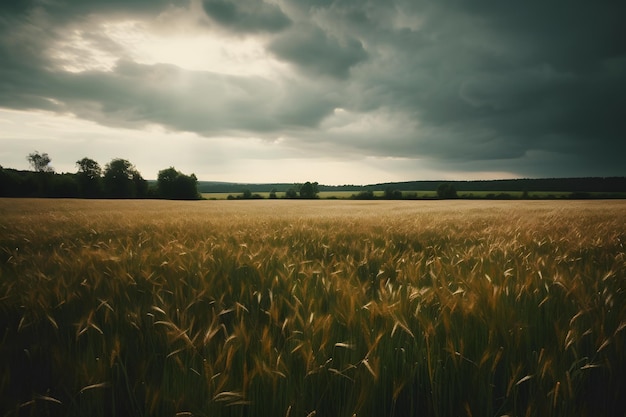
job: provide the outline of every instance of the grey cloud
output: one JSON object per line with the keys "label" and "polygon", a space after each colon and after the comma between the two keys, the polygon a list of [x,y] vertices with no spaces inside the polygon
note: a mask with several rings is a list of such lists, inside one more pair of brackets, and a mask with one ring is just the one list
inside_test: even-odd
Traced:
{"label": "grey cloud", "polygon": [[11,14],[16,14],[23,13],[32,8],[36,4],[38,3],[37,0],[26,0],[22,1],[8,1],[0,3],[0,12],[2,15]]}
{"label": "grey cloud", "polygon": [[[0,106],[18,109],[39,109],[63,113],[69,113],[110,126],[141,127],[151,123],[160,124],[172,130],[190,131],[209,136],[220,134],[242,134],[275,137],[285,129],[314,128],[334,107],[334,103],[311,88],[308,82],[293,80],[287,85],[284,79],[271,80],[258,77],[232,76],[200,71],[188,71],[172,65],[144,65],[128,61],[115,43],[109,39],[87,32],[88,40],[118,57],[118,64],[110,71],[89,70],[75,74],[58,68],[48,52],[56,41],[63,38],[65,32],[82,27],[79,19],[70,27],[58,28],[50,14],[32,11],[24,15],[8,14],[0,20],[0,54],[4,59],[0,65]],[[91,59],[88,51],[81,51],[82,61]]]}
{"label": "grey cloud", "polygon": [[[622,171],[615,156],[626,151],[626,129],[621,109],[626,108],[625,81],[616,75],[625,69],[624,44],[617,35],[622,6],[611,8],[607,2],[575,7],[573,11],[527,3],[490,8],[482,1],[480,9],[471,2],[446,2],[438,5],[414,4],[411,13],[423,19],[418,30],[391,28],[372,33],[367,39],[372,64],[361,69],[355,79],[353,107],[370,111],[378,105],[411,115],[420,122],[411,141],[405,143],[407,153],[415,155],[427,155],[442,160],[509,160],[523,157],[534,152],[585,155],[581,160],[588,166],[601,167],[605,162]],[[381,140],[377,152],[382,155],[389,146]]]}
{"label": "grey cloud", "polygon": [[269,49],[280,58],[292,63],[309,74],[318,75],[327,75],[338,78],[346,78],[349,74],[350,69],[361,62],[367,59],[368,55],[360,41],[353,38],[339,39],[332,36],[317,27],[303,24],[283,34],[270,44]]}
{"label": "grey cloud", "polygon": [[262,0],[231,1],[229,0],[204,0],[203,5],[204,11],[216,22],[232,30],[244,32],[278,32],[288,27],[291,23],[290,19],[285,15],[277,5],[266,3]]}
{"label": "grey cloud", "polygon": [[[134,126],[157,123],[174,130],[195,131],[207,136],[222,134],[245,134],[265,137],[290,136],[290,145],[317,146],[344,153],[419,158],[463,171],[508,171],[526,175],[626,175],[622,159],[626,149],[626,77],[626,45],[621,34],[626,3],[607,0],[573,4],[444,0],[436,2],[367,0],[314,1],[284,0],[277,5],[258,1],[204,0],[203,9],[211,19],[234,34],[251,36],[260,31],[270,53],[298,69],[298,75],[284,74],[272,79],[238,77],[190,71],[167,65],[142,65],[122,60],[112,72],[91,71],[75,74],[52,70],[45,53],[61,22],[95,13],[144,13],[152,15],[176,2],[32,1],[0,6],[0,106],[72,112],[104,124]],[[383,129],[346,132],[331,124],[334,108],[344,108],[357,118],[381,113],[393,115]],[[167,87],[170,80],[187,79],[187,88]],[[45,12],[37,15],[35,5]],[[91,39],[100,45],[105,39]]]}
{"label": "grey cloud", "polygon": [[306,85],[292,85],[286,89],[280,82],[259,78],[249,78],[186,70],[170,65],[144,65],[121,60],[112,72],[90,71],[75,73],[42,71],[13,78],[12,86],[0,85],[0,106],[19,108],[33,108],[73,114],[105,125],[139,128],[151,123],[159,124],[176,131],[190,131],[209,136],[249,132],[273,138],[286,129],[313,128],[335,106],[328,99],[312,93]]}
{"label": "grey cloud", "polygon": [[626,53],[626,45],[622,42],[621,29],[622,18],[626,12],[626,4],[609,0],[594,2],[580,2],[569,4],[554,2],[547,3],[543,2],[494,3],[485,1],[465,2],[456,0],[454,4],[474,17],[483,19],[494,32],[502,35],[505,41],[520,48],[517,52],[519,58],[535,62],[545,62],[560,69],[571,69],[582,70],[596,65],[603,60]]}
{"label": "grey cloud", "polygon": [[[85,107],[80,103],[87,100],[98,104],[98,113],[89,118],[103,118],[102,122],[116,123],[122,120],[130,124],[158,123],[175,130],[192,131],[209,136],[237,132],[254,132],[263,135],[292,124],[303,126],[314,125],[320,116],[309,110],[311,104],[303,101],[291,102],[284,107],[286,97],[277,97],[277,101],[269,99],[279,87],[278,83],[259,78],[247,78],[200,72],[187,71],[170,65],[141,65],[123,61],[111,75],[93,74],[70,76],[59,85],[72,85],[71,91],[82,91],[81,96],[64,97],[76,112]],[[186,87],[169,87],[182,78]]]}
{"label": "grey cloud", "polygon": [[0,16],[27,16],[33,13],[44,13],[52,20],[60,24],[67,22],[82,16],[101,14],[136,15],[156,15],[169,6],[182,7],[188,7],[191,0],[80,0],[57,0],[53,1],[43,0],[19,0],[15,1],[5,1],[0,4]]}

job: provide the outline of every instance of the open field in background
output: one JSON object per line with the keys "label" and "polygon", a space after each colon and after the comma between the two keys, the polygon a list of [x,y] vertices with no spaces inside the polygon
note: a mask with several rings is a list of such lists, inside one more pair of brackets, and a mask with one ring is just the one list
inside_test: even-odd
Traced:
{"label": "open field in background", "polygon": [[197,201],[193,202],[0,199],[0,414],[12,416],[96,416],[100,415],[201,416],[623,416],[626,410],[626,201],[339,201],[327,200]]}
{"label": "open field in background", "polygon": [[[522,199],[524,193],[520,191],[460,191],[457,196],[461,199]],[[572,192],[560,192],[539,191],[529,193],[528,199],[567,199],[571,198]],[[359,194],[359,191],[321,191],[318,195],[320,199],[350,199]],[[437,199],[437,191],[402,191],[404,199]],[[626,194],[618,193],[589,192],[585,193],[585,198],[605,198],[626,199]],[[235,197],[241,196],[242,192],[238,193],[202,193],[201,195],[204,199],[213,200],[222,200],[227,199],[229,195]],[[253,193],[259,195],[265,199],[269,199],[271,193],[267,192]],[[374,197],[381,198],[384,196],[384,191],[373,191]],[[285,198],[285,192],[276,192],[277,198]]]}
{"label": "open field in background", "polygon": [[[359,193],[356,191],[323,191],[318,194],[320,199],[348,199]],[[229,195],[234,197],[241,196],[243,193],[202,193],[201,196],[205,199],[215,199],[220,200],[227,199]],[[270,192],[258,192],[257,194],[261,196],[265,199],[269,199]],[[285,198],[285,192],[277,192],[276,195],[278,199]],[[384,192],[380,191],[373,194],[379,197],[384,196]],[[430,192],[425,192],[421,195],[432,194],[433,198],[436,196],[436,192],[428,193]]]}

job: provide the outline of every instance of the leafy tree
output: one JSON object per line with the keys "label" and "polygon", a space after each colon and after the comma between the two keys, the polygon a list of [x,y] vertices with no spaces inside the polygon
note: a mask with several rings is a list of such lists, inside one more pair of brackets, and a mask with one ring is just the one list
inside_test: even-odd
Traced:
{"label": "leafy tree", "polygon": [[158,192],[161,197],[168,198],[173,198],[176,193],[176,180],[181,173],[173,167],[159,171],[157,181]]}
{"label": "leafy tree", "polygon": [[99,164],[95,160],[85,157],[75,163],[78,166],[77,179],[80,189],[81,195],[88,197],[97,197],[101,195],[102,191],[102,170]]}
{"label": "leafy tree", "polygon": [[85,157],[75,163],[79,167],[78,173],[83,175],[90,179],[100,178],[102,174],[102,170],[99,164],[95,160]]}
{"label": "leafy tree", "polygon": [[40,154],[37,150],[34,152],[29,154],[27,158],[32,168],[37,172],[54,172],[54,169],[49,165],[51,160],[47,153]]}
{"label": "leafy tree", "polygon": [[403,196],[401,191],[397,189],[394,189],[390,187],[389,187],[385,189],[384,193],[384,197],[385,199],[396,200],[402,199]]}
{"label": "leafy tree", "polygon": [[277,197],[277,193],[276,195],[277,191],[276,188],[274,188],[270,191],[269,198],[272,199],[276,199]]}
{"label": "leafy tree", "polygon": [[354,195],[354,198],[360,200],[373,200],[375,197],[374,192],[371,190],[365,190],[360,192],[356,195]]}
{"label": "leafy tree", "polygon": [[173,167],[159,171],[157,182],[160,197],[170,199],[198,199],[199,195],[197,189],[197,178],[194,173],[188,176],[177,170]]}
{"label": "leafy tree", "polygon": [[286,198],[291,199],[297,198],[298,195],[296,190],[294,188],[290,188],[286,191],[285,196]]}
{"label": "leafy tree", "polygon": [[438,186],[437,191],[437,196],[441,199],[450,199],[457,198],[457,193],[455,187],[451,184],[447,183],[443,183]]}
{"label": "leafy tree", "polygon": [[115,198],[128,198],[143,197],[147,192],[147,183],[135,167],[127,160],[118,158],[113,160],[105,166],[103,181],[106,194],[110,197]]}
{"label": "leafy tree", "polygon": [[316,182],[312,183],[308,181],[307,180],[300,188],[300,197],[302,198],[309,199],[313,199],[318,198],[319,189],[318,188],[318,183]]}

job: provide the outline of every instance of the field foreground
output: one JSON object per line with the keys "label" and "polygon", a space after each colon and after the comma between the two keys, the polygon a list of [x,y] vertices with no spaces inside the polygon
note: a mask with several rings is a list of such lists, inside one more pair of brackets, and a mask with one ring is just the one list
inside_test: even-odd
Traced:
{"label": "field foreground", "polygon": [[591,416],[625,416],[626,404],[626,201],[420,201],[308,201],[292,200],[167,202],[159,201],[0,200],[0,414],[11,416],[144,416]]}

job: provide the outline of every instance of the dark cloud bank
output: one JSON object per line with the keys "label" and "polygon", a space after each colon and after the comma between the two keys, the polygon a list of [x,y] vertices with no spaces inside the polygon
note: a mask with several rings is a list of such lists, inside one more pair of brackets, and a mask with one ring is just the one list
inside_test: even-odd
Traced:
{"label": "dark cloud bank", "polygon": [[[71,113],[106,125],[138,127],[155,122],[173,130],[190,131],[209,137],[216,135],[254,135],[270,139],[289,137],[293,146],[305,146],[328,152],[387,157],[417,158],[457,171],[507,171],[522,176],[596,176],[626,175],[623,160],[626,149],[626,48],[623,31],[626,3],[614,1],[577,2],[407,1],[254,1],[204,0],[198,9],[204,14],[201,30],[216,30],[236,36],[259,36],[273,57],[290,65],[296,72],[271,78],[238,76],[186,70],[172,65],[145,65],[128,60],[112,41],[93,36],[92,41],[121,57],[111,71],[91,70],[75,73],[61,70],[52,58],[55,42],[67,35],[68,30],[123,16],[152,19],[167,10],[192,7],[193,1],[27,1],[0,4],[0,107],[16,109],[36,109]],[[386,120],[386,130],[366,129],[352,133],[328,127],[338,108],[355,119],[373,117]],[[186,87],[172,87],[182,74],[188,79]]]}

